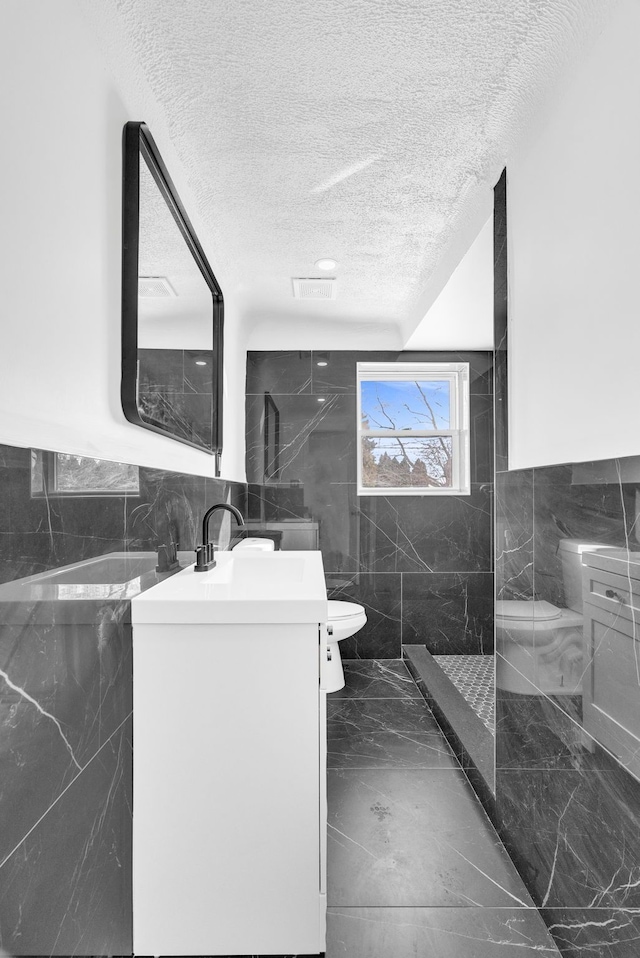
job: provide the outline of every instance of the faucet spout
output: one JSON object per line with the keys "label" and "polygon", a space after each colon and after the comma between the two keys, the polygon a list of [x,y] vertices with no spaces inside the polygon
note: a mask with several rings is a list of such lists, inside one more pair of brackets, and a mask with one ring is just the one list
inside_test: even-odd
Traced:
{"label": "faucet spout", "polygon": [[204,515],[202,529],[202,545],[198,546],[196,550],[196,563],[194,571],[199,572],[208,571],[216,565],[214,555],[215,551],[214,544],[209,541],[209,524],[211,516],[218,510],[222,510],[230,512],[240,526],[244,525],[244,519],[241,512],[235,507],[226,503],[217,503],[208,509]]}

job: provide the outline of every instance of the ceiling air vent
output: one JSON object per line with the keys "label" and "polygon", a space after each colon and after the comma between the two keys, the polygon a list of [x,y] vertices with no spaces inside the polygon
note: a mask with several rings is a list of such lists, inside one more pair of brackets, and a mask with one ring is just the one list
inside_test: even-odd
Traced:
{"label": "ceiling air vent", "polygon": [[151,298],[174,298],[177,294],[166,277],[160,276],[139,276],[138,281],[138,293],[140,297]]}
{"label": "ceiling air vent", "polygon": [[309,300],[332,300],[336,298],[337,290],[336,278],[292,278],[294,298]]}

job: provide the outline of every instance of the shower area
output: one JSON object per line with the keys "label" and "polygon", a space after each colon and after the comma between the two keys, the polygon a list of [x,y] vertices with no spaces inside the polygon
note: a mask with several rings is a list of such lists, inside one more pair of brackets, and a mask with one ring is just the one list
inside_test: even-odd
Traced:
{"label": "shower area", "polygon": [[[494,352],[489,350],[468,352],[314,351],[257,351],[248,353],[246,389],[247,476],[249,484],[249,521],[283,531],[283,548],[321,548],[329,599],[362,604],[368,617],[365,627],[339,644],[342,660],[405,660],[465,768],[479,768],[482,789],[492,791],[494,744],[494,575],[493,571],[494,509]],[[469,422],[469,486],[466,494],[358,494],[357,457],[358,363],[467,364],[468,370]],[[297,541],[317,544],[293,546],[294,529]]]}

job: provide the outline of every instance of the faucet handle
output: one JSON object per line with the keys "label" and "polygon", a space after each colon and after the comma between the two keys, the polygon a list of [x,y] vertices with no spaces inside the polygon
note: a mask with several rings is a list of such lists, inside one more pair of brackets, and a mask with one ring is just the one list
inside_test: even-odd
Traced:
{"label": "faucet handle", "polygon": [[196,547],[196,564],[194,570],[196,572],[204,572],[208,571],[216,565],[214,554],[214,547],[213,543],[207,543]]}

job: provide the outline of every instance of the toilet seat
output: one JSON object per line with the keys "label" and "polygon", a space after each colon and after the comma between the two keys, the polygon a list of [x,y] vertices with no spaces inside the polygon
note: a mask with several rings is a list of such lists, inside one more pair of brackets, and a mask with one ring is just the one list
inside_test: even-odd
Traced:
{"label": "toilet seat", "polygon": [[329,621],[345,619],[355,615],[359,615],[365,612],[364,607],[358,604],[345,601],[329,600],[328,605],[328,609]]}
{"label": "toilet seat", "polygon": [[332,631],[330,641],[337,642],[349,637],[361,629],[367,623],[365,608],[358,604],[346,601],[328,600],[328,625]]}
{"label": "toilet seat", "polygon": [[541,622],[554,620],[560,618],[563,611],[545,600],[505,600],[496,601],[495,616],[504,620],[523,621],[534,621]]}

